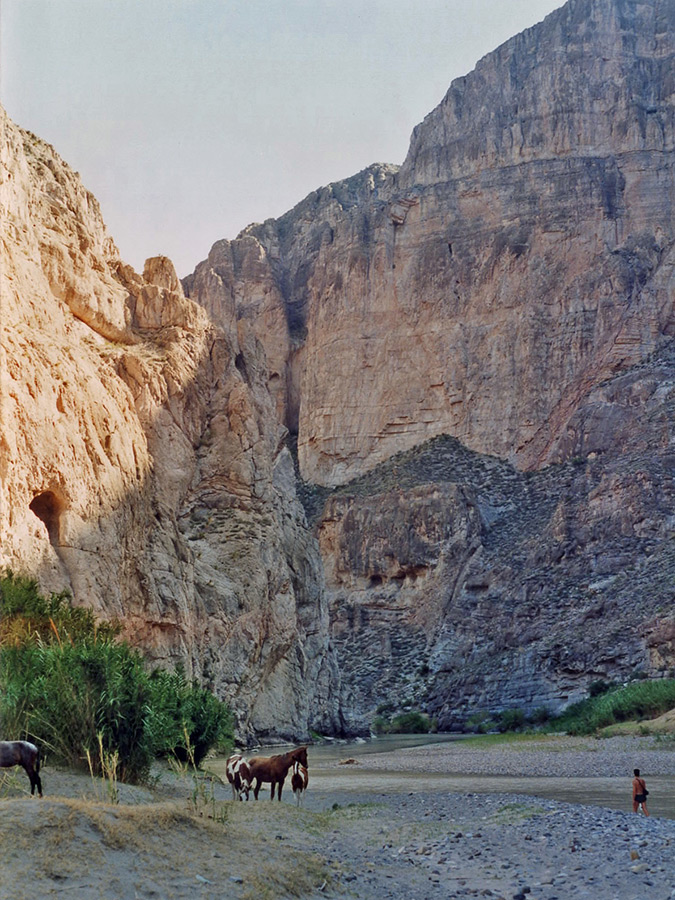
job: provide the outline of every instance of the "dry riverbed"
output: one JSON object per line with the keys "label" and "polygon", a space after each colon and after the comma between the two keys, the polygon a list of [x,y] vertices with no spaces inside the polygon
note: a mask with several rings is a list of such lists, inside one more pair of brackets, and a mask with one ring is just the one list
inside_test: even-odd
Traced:
{"label": "dry riverbed", "polygon": [[[198,898],[352,897],[403,900],[476,897],[537,900],[584,898],[596,900],[675,900],[675,820],[653,816],[648,819],[630,812],[523,795],[414,789],[420,769],[506,774],[536,765],[539,773],[574,778],[579,766],[590,772],[613,773],[648,757],[645,773],[662,776],[661,785],[674,785],[675,753],[632,737],[596,742],[562,739],[531,745],[516,744],[482,750],[452,744],[398,751],[391,755],[348,752],[355,764],[321,763],[322,773],[332,766],[342,780],[339,791],[321,776],[312,781],[312,751],[310,747],[310,788],[303,808],[296,809],[290,791],[284,793],[284,802],[231,802],[229,787],[164,771],[153,789],[119,785],[118,803],[112,803],[108,787],[87,777],[45,767],[42,773],[46,794],[42,801],[25,796],[26,778],[19,771],[0,782],[0,900],[32,900],[50,897],[179,900]],[[400,773],[396,790],[383,790],[375,775],[384,768]],[[350,772],[360,771],[351,788]]]}

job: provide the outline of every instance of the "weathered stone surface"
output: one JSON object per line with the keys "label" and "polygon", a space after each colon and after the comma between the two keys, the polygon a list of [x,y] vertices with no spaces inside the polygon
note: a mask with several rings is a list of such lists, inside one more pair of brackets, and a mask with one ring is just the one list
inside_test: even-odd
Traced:
{"label": "weathered stone surface", "polygon": [[[452,84],[441,104],[415,130],[402,168],[375,165],[348,180],[317,190],[282,218],[249,228],[235,241],[217,245],[186,286],[214,316],[245,316],[269,355],[280,416],[296,438],[308,510],[319,510],[317,523],[331,601],[333,635],[343,674],[343,707],[349,720],[364,725],[380,701],[416,694],[446,723],[471,703],[534,706],[579,696],[593,677],[624,677],[636,668],[665,673],[672,664],[667,623],[672,615],[672,493],[668,486],[672,368],[668,351],[675,333],[675,176],[675,4],[622,0],[572,0],[538,26],[513,38]],[[446,475],[425,487],[427,499],[368,488],[368,499],[350,494],[353,479],[369,472],[376,481],[386,459],[440,434],[451,434],[473,451],[497,456],[515,466],[498,470],[511,493],[487,486],[471,508],[482,523],[478,533],[447,550],[439,540],[438,560],[430,565],[419,534],[450,529],[457,506],[434,506],[435,491],[474,490],[475,473],[465,482]],[[345,486],[346,494],[323,505],[313,485]],[[572,460],[587,468],[544,469]],[[638,597],[621,580],[630,571]],[[518,472],[542,469],[530,482]]]}
{"label": "weathered stone surface", "polygon": [[625,0],[574,0],[483,59],[472,73],[454,82],[443,101],[413,133],[409,154],[400,171],[377,165],[350,179],[317,191],[281,219],[250,228],[226,249],[238,275],[223,276],[217,263],[208,260],[198,271],[189,291],[209,308],[202,285],[212,271],[227,279],[230,300],[251,312],[248,296],[267,298],[252,324],[273,362],[271,369],[288,396],[301,398],[286,409],[286,425],[297,432],[300,467],[305,480],[332,485],[343,483],[399,451],[441,433],[451,433],[473,449],[510,458],[521,468],[535,468],[549,461],[581,399],[596,383],[648,356],[674,329],[673,222],[674,6]]}
{"label": "weathered stone surface", "polygon": [[241,736],[306,736],[310,727],[334,729],[337,715],[334,694],[337,672],[328,647],[328,624],[320,557],[294,493],[291,458],[283,445],[284,433],[263,380],[264,362],[259,345],[245,322],[212,323],[203,309],[185,297],[170,261],[160,257],[147,261],[143,278],[121,262],[94,200],[49,145],[15,127],[2,113],[2,417],[0,563],[38,576],[44,589],[71,589],[77,602],[91,604],[100,614],[122,618],[126,634],[159,663],[180,662],[233,704]]}
{"label": "weathered stone surface", "polygon": [[[596,421],[598,406],[603,405],[602,422],[630,421],[630,433],[612,434],[611,445],[535,473],[522,473],[506,462],[473,453],[445,436],[397,457],[330,495],[317,520],[331,603],[331,625],[345,690],[343,704],[354,723],[365,727],[382,704],[396,712],[410,706],[426,709],[445,728],[456,727],[475,711],[520,707],[529,713],[545,705],[551,712],[584,695],[591,680],[627,679],[639,672],[655,678],[674,673],[675,575],[673,444],[675,440],[675,356],[670,352],[599,387],[578,412],[581,422]],[[585,432],[585,439],[595,448],[609,436],[603,427]]]}

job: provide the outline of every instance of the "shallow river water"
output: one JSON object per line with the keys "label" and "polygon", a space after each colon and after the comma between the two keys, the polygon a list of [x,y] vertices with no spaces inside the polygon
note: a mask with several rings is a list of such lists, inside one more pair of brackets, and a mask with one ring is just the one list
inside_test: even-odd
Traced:
{"label": "shallow river water", "polygon": [[[362,767],[358,764],[338,765],[345,759],[363,760],[372,754],[393,753],[395,759],[398,750],[404,765],[404,751],[411,748],[463,740],[459,735],[427,735],[393,736],[389,735],[364,742],[335,742],[309,746],[310,790],[318,798],[318,794],[330,796],[351,793],[368,794],[420,791],[437,791],[457,793],[504,793],[521,794],[567,802],[588,804],[630,811],[631,807],[631,777],[522,777],[490,775],[467,775],[437,772],[422,773],[404,770],[396,766],[375,769]],[[648,776],[649,797],[648,806],[651,814],[675,819],[675,776]],[[211,760],[208,767],[225,779],[225,760]],[[277,746],[254,751],[262,756],[285,752],[286,748]],[[288,800],[292,798],[287,781]]]}

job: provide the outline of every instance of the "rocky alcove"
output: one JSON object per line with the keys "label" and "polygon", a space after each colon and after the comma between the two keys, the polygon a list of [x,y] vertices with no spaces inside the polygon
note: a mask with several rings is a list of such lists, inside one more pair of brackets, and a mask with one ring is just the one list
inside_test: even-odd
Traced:
{"label": "rocky alcove", "polygon": [[63,500],[51,491],[44,491],[35,495],[29,506],[31,510],[46,526],[51,544],[56,548],[60,543],[60,520],[64,507]]}

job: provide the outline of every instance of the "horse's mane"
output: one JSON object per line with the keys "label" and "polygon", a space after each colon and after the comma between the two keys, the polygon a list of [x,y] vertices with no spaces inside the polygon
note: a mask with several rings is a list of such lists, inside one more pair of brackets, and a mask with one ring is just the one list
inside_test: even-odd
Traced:
{"label": "horse's mane", "polygon": [[297,747],[283,754],[279,754],[268,757],[269,760],[273,760],[282,759],[285,761],[290,758],[290,759],[294,760],[297,756],[302,755],[302,751],[307,751],[306,745],[301,747]]}

